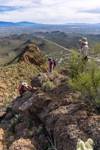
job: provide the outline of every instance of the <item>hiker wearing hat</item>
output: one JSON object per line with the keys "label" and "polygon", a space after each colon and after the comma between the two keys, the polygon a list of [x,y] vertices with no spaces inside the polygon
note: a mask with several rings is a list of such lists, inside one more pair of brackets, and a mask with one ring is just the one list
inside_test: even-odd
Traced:
{"label": "hiker wearing hat", "polygon": [[19,91],[20,96],[22,97],[25,92],[27,91],[31,91],[32,93],[33,90],[34,89],[25,82],[21,82],[18,89]]}
{"label": "hiker wearing hat", "polygon": [[80,52],[84,60],[88,60],[88,52],[89,48],[87,38],[85,37],[81,37],[83,38],[79,40],[80,46]]}

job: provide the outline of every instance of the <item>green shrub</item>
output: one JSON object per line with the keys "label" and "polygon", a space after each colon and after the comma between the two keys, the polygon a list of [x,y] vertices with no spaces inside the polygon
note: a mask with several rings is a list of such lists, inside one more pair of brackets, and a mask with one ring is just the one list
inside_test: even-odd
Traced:
{"label": "green shrub", "polygon": [[95,100],[92,102],[95,102],[96,98],[97,97],[98,97],[99,92],[98,92],[100,88],[100,81],[98,82],[97,83],[98,79],[98,75],[97,77],[92,76],[92,73],[88,72],[87,73],[83,72],[84,73],[80,73],[78,77],[74,79],[70,79],[69,82],[69,83],[73,89],[80,91],[82,94],[83,97],[84,95],[84,98],[88,97],[88,100]]}
{"label": "green shrub", "polygon": [[[100,105],[100,68],[96,65],[97,64],[92,61],[94,60],[92,60],[85,64],[83,68],[80,67],[83,65],[82,63],[81,65],[82,61],[78,60],[76,56],[77,55],[72,55],[71,62],[70,61],[71,75],[69,81],[69,85],[75,90],[76,90],[80,91],[82,96],[84,100],[88,101],[89,103],[94,105],[95,106]],[[79,63],[79,62],[80,61],[80,64],[77,63]],[[73,58],[73,62],[72,59],[72,58]]]}
{"label": "green shrub", "polygon": [[45,91],[49,91],[53,89],[54,87],[55,89],[55,86],[53,82],[48,80],[49,81],[44,82],[42,86],[42,89]]}
{"label": "green shrub", "polygon": [[100,52],[100,43],[96,43],[92,48],[92,50],[93,54],[99,54]]}
{"label": "green shrub", "polygon": [[79,55],[80,54],[75,51],[73,51],[70,57],[69,66],[70,74],[72,78],[78,77],[76,76],[81,72],[83,72],[85,68],[85,64],[83,62],[82,57]]}

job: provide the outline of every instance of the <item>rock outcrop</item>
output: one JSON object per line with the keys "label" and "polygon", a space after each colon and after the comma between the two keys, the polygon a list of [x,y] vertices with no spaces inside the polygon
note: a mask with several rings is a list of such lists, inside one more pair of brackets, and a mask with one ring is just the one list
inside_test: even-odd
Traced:
{"label": "rock outcrop", "polygon": [[[12,131],[12,136],[14,131],[14,140],[16,140],[16,138],[29,138],[32,142],[32,139],[35,139],[38,143],[36,148],[41,150],[44,147],[48,149],[48,148],[60,150],[76,150],[76,148],[77,142],[79,138],[85,141],[89,138],[93,139],[93,140],[95,144],[95,150],[99,150],[100,148],[100,115],[96,114],[96,113],[91,111],[88,106],[80,101],[78,101],[78,97],[77,94],[68,89],[67,85],[63,83],[59,88],[53,90],[48,92],[44,92],[41,88],[41,87],[36,91],[33,93],[26,92],[24,96],[23,97],[19,97],[13,101],[11,109],[8,115],[8,112],[1,122],[1,126],[7,130],[11,132],[12,128],[13,128],[13,133]],[[9,149],[12,150],[14,149]]]}
{"label": "rock outcrop", "polygon": [[35,44],[36,43],[32,43],[30,44],[24,48],[24,53],[22,54],[20,59],[18,60],[23,61],[25,61],[23,62],[34,64],[38,66],[41,66],[45,64],[45,58],[41,51],[40,50]]}

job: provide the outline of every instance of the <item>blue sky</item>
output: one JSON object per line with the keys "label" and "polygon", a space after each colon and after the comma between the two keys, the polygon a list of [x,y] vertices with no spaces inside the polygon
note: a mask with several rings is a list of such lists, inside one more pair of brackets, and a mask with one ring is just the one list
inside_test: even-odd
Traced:
{"label": "blue sky", "polygon": [[11,21],[15,22],[20,21],[27,21],[43,23],[58,24],[63,24],[70,22],[83,23],[96,23],[100,22],[100,0],[0,0],[0,21]]}

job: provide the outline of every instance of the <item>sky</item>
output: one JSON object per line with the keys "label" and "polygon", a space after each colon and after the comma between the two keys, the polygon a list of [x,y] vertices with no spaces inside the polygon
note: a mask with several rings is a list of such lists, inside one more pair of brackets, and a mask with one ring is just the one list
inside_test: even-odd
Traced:
{"label": "sky", "polygon": [[34,22],[48,24],[57,24],[76,23],[100,23],[100,0],[0,0],[0,21],[13,21],[11,22],[27,21]]}

